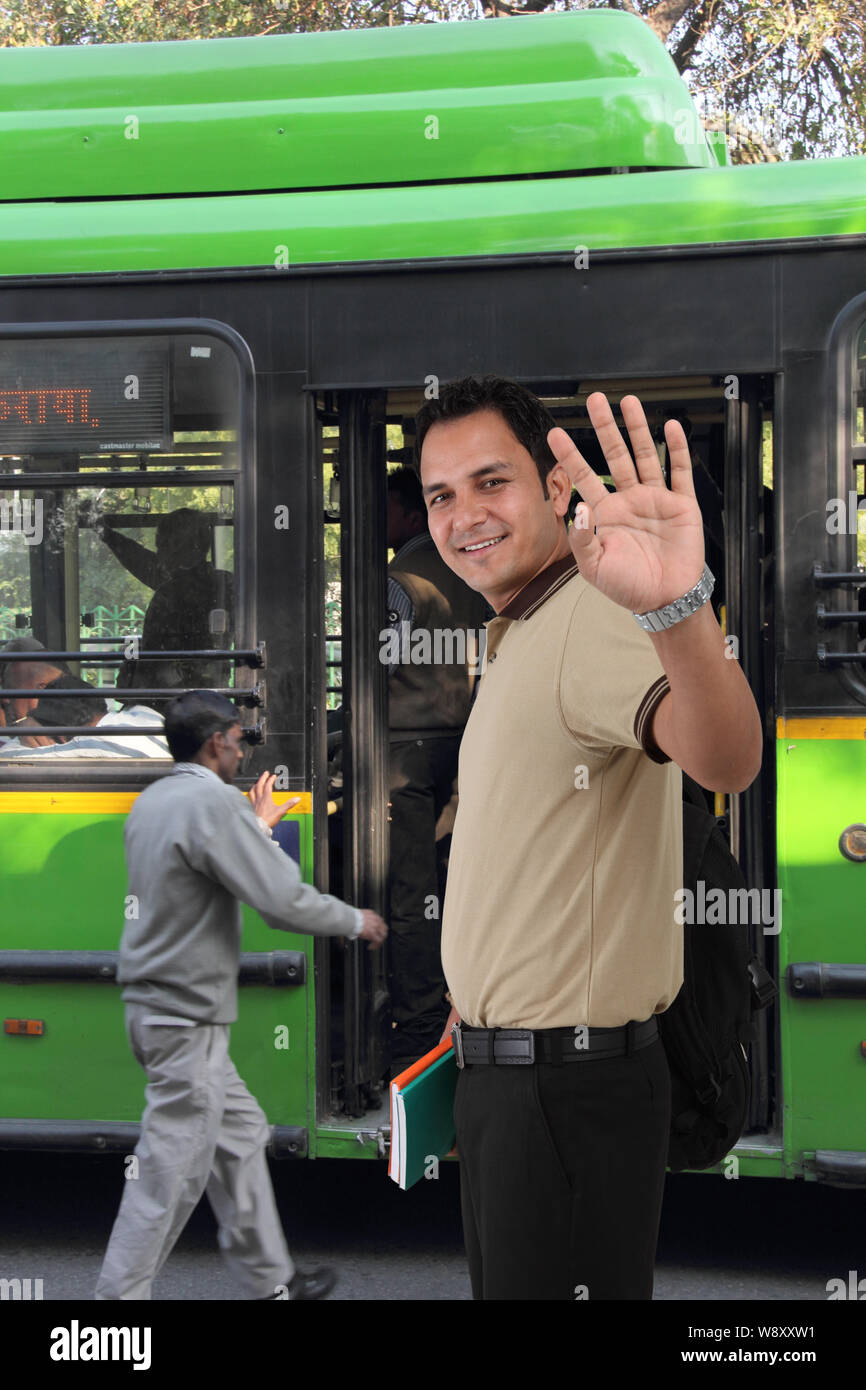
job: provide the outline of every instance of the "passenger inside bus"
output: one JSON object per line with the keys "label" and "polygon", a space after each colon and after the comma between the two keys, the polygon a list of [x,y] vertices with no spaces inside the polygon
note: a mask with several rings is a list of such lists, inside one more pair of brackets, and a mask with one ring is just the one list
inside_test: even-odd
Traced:
{"label": "passenger inside bus", "polygon": [[[481,595],[473,591],[444,563],[430,537],[421,483],[415,471],[404,466],[388,475],[387,545],[396,552],[388,568],[387,621],[395,635],[398,658],[389,662],[389,778],[391,813],[389,861],[390,989],[393,1011],[392,1074],[396,1074],[437,1045],[449,1010],[440,954],[441,911],[447,855],[445,821],[455,794],[459,744],[472,701],[474,655],[478,650],[479,632],[492,611]],[[419,648],[411,639],[427,634],[427,659],[418,662]]]}
{"label": "passenger inside bus", "polygon": [[[11,741],[0,749],[0,758],[64,758],[169,758],[167,743],[158,731],[162,731],[162,720],[155,710],[142,704],[133,704],[114,712],[108,712],[106,700],[91,696],[55,696],[50,693],[52,688],[93,690],[88,683],[70,674],[62,674],[38,701],[22,727],[19,739]],[[23,734],[24,726],[64,727],[80,726],[83,734],[51,736],[39,733]],[[153,734],[121,734],[113,731],[121,726],[136,726],[144,730],[154,730]]]}
{"label": "passenger inside bus", "polygon": [[[63,675],[71,675],[67,667],[48,662],[7,660],[0,665],[0,689],[44,689]],[[0,727],[10,730],[15,726],[28,721],[28,717],[37,705],[39,696],[4,698],[0,693]],[[32,652],[44,650],[44,645],[35,638],[23,637],[10,640],[0,651],[0,661],[7,653]],[[0,735],[0,745],[16,735],[11,734],[4,737]]]}
{"label": "passenger inside bus", "polygon": [[[162,516],[156,527],[156,552],[93,518],[98,534],[123,566],[139,581],[154,590],[144,618],[140,645],[144,651],[189,651],[232,646],[234,604],[233,577],[229,571],[216,568],[207,555],[213,538],[207,517],[186,506]],[[172,662],[127,661],[120,667],[117,683],[119,688],[138,686],[171,689],[186,685],[198,688],[227,686],[231,669],[228,664],[179,659]]]}

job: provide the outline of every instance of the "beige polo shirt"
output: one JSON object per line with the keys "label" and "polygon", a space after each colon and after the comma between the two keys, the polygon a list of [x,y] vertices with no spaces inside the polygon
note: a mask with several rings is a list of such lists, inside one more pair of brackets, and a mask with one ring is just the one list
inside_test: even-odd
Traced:
{"label": "beige polo shirt", "polygon": [[674,920],[675,892],[682,882],[681,773],[652,742],[652,716],[670,687],[651,641],[628,612],[585,582],[570,557],[547,566],[487,627],[486,666],[462,742],[459,765],[459,802],[449,864],[442,933],[443,968],[454,1003],[465,1023],[485,1027],[607,1027],[645,1018],[670,1006],[682,982],[682,929]]}

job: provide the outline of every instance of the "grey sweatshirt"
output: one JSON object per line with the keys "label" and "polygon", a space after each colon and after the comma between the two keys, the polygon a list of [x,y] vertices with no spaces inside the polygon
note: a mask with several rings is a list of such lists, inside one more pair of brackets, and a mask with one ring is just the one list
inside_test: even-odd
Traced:
{"label": "grey sweatshirt", "polygon": [[237,985],[241,932],[240,900],[254,908],[271,928],[321,936],[357,937],[362,927],[360,911],[304,883],[296,864],[275,841],[263,834],[251,805],[241,792],[198,763],[178,763],[173,774],[150,785],[135,801],[126,822],[124,833],[130,901],[120,946],[117,976],[124,1000],[151,1006],[155,1012],[202,1023],[231,1023],[237,1019]]}

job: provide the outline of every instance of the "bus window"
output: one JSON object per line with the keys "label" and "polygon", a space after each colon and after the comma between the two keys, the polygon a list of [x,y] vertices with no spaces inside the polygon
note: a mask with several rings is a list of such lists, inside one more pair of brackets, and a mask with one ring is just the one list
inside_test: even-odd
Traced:
{"label": "bus window", "polygon": [[[841,313],[831,334],[831,352],[834,356],[835,396],[831,427],[831,450],[825,523],[826,541],[814,566],[813,577],[818,590],[818,662],[823,671],[834,675],[849,697],[866,706],[866,479],[866,322],[863,317],[866,295],[860,295]],[[838,698],[838,693],[827,683],[827,699]]]}
{"label": "bus window", "polygon": [[[208,333],[115,337],[0,338],[0,640],[70,655],[41,662],[37,651],[5,663],[0,675],[5,691],[48,688],[40,711],[36,695],[2,696],[5,727],[0,758],[38,760],[84,756],[168,757],[167,748],[158,733],[168,691],[200,687],[231,690],[235,679],[233,663],[212,654],[236,645],[235,489],[240,470],[240,368],[231,346]],[[25,707],[28,722],[66,732],[10,739]]]}

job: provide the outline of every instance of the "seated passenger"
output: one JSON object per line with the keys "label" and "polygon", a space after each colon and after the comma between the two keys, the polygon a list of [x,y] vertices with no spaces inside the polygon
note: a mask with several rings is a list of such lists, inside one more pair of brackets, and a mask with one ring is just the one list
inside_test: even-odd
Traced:
{"label": "seated passenger", "polygon": [[[62,663],[57,664],[48,662],[4,660],[8,653],[44,651],[43,644],[33,637],[21,637],[8,641],[0,651],[0,688],[9,690],[25,688],[42,690],[63,675],[71,677],[71,671]],[[38,696],[29,697],[3,698],[0,693],[0,727],[9,729],[24,722],[36,707]],[[16,738],[12,735],[0,736],[0,744],[11,738]]]}
{"label": "seated passenger", "polygon": [[[169,758],[167,742],[159,734],[120,734],[112,732],[115,727],[133,725],[145,730],[162,731],[163,721],[156,711],[142,704],[131,705],[114,712],[106,712],[106,701],[101,699],[54,696],[47,693],[39,701],[30,718],[38,725],[49,726],[81,725],[82,735],[58,735],[56,741],[52,737],[36,734],[23,737],[18,745],[8,744],[0,750],[0,757],[65,759],[94,757],[153,758]],[[54,684],[59,688],[73,689],[83,687],[94,688],[74,677],[64,676]]]}

